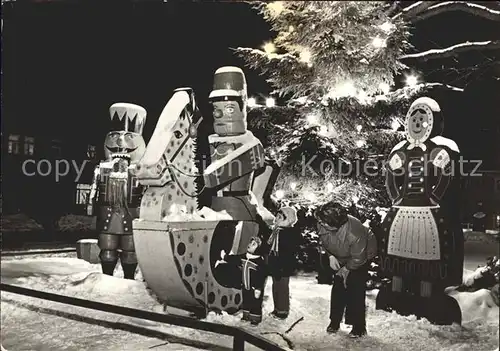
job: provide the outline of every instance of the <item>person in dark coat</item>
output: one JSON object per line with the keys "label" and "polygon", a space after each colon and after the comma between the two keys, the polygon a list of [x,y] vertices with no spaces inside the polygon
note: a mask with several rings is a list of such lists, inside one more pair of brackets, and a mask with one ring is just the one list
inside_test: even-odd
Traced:
{"label": "person in dark coat", "polygon": [[331,267],[336,271],[331,294],[330,311],[330,323],[327,328],[327,333],[334,333],[338,331],[345,311],[345,323],[353,326],[350,337],[360,337],[366,334],[366,314],[365,307],[366,285],[368,277],[368,271],[370,260],[376,256],[377,250],[377,244],[376,239],[372,232],[367,228],[356,218],[348,214],[345,208],[340,204],[332,202],[324,205],[317,209],[315,213],[320,241],[325,250],[331,255],[330,260]]}
{"label": "person in dark coat", "polygon": [[298,241],[300,237],[300,233],[297,229],[293,228],[297,221],[297,211],[292,207],[282,207],[278,212],[275,218],[274,227],[268,241],[270,249],[268,259],[268,270],[272,278],[272,286],[274,309],[271,315],[280,319],[287,319],[290,309],[290,299],[289,282],[290,276],[294,274],[296,263],[296,254],[298,247]]}

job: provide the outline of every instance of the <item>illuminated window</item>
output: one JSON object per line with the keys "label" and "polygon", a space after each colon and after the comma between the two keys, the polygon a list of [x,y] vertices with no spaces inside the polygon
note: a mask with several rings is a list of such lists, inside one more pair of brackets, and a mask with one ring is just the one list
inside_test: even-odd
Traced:
{"label": "illuminated window", "polygon": [[88,204],[88,199],[90,194],[91,186],[90,184],[77,184],[76,195],[76,204],[80,205],[84,205]]}
{"label": "illuminated window", "polygon": [[26,155],[30,155],[30,156],[34,155],[35,141],[36,140],[32,137],[25,137],[24,140],[24,154]]}
{"label": "illuminated window", "polygon": [[96,149],[95,145],[88,145],[87,150],[87,158],[90,159],[94,159],[96,155]]}
{"label": "illuminated window", "polygon": [[16,154],[16,155],[20,153],[20,136],[18,135],[9,135],[8,144],[8,153],[11,154]]}

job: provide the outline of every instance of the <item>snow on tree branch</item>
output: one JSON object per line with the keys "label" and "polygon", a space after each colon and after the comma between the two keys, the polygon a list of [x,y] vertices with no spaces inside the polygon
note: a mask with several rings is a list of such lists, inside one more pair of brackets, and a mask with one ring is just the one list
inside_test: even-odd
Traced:
{"label": "snow on tree branch", "polygon": [[463,92],[464,90],[465,89],[441,83],[423,83],[424,87],[442,87],[455,91],[459,92]]}
{"label": "snow on tree branch", "polygon": [[287,59],[296,62],[300,61],[297,57],[289,53],[284,54],[268,53],[258,49],[242,47],[238,47],[233,51],[236,51],[242,54],[242,55],[246,54],[250,56],[258,57],[269,60],[282,60]]}
{"label": "snow on tree branch", "polygon": [[412,23],[414,23],[445,12],[452,11],[461,11],[470,13],[474,15],[482,17],[487,19],[496,21],[500,21],[500,11],[494,10],[482,5],[472,3],[464,1],[447,1],[432,6],[420,13],[415,15],[407,19]]}
{"label": "snow on tree branch", "polygon": [[489,50],[500,49],[500,41],[484,41],[482,42],[468,42],[457,44],[447,48],[441,49],[433,49],[419,53],[403,55],[399,59],[423,59],[424,61],[432,59],[444,58],[453,56],[461,52],[473,50]]}
{"label": "snow on tree branch", "polygon": [[400,18],[401,17],[406,18],[404,19],[410,18],[426,10],[437,3],[439,3],[439,1],[419,1],[405,8],[399,13],[392,17],[392,21]]}

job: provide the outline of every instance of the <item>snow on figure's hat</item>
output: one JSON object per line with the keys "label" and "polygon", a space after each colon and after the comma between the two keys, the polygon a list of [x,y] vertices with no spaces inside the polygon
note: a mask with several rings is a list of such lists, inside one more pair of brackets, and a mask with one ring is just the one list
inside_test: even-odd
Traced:
{"label": "snow on figure's hat", "polygon": [[213,86],[212,92],[210,93],[209,98],[210,99],[226,97],[236,97],[240,98],[244,101],[248,100],[247,99],[247,86],[246,79],[244,73],[241,68],[230,66],[225,66],[217,69],[214,75]]}
{"label": "snow on figure's hat", "polygon": [[115,103],[109,108],[111,123],[111,130],[116,131],[122,131],[133,132],[138,134],[142,134],[143,129],[145,122],[147,114],[146,110],[141,106],[129,103]]}

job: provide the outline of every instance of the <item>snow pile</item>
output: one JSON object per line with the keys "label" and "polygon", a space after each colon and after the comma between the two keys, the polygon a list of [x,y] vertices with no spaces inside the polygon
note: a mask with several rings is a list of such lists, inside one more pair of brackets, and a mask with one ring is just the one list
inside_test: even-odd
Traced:
{"label": "snow pile", "polygon": [[489,269],[486,265],[482,267],[478,267],[475,271],[471,272],[469,271],[465,271],[463,277],[463,285],[467,287],[472,287],[475,281],[480,279],[483,278],[483,274],[484,274],[489,271]]}
{"label": "snow pile", "polygon": [[472,293],[468,292],[461,292],[453,291],[448,294],[457,300],[461,308],[463,321],[468,323],[475,322],[484,322],[493,324],[498,323],[499,315],[499,309],[493,300],[490,291],[486,289],[481,289]]}
{"label": "snow pile", "polygon": [[383,222],[383,221],[386,216],[388,212],[388,209],[386,208],[378,207],[377,205],[376,210],[376,211],[381,217],[380,221]]}
{"label": "snow pile", "polygon": [[[273,310],[272,285],[269,281],[265,289],[264,320],[258,327],[252,326],[240,320],[240,314],[234,315],[209,313],[208,321],[243,327],[254,333],[262,335],[287,348],[290,341],[296,350],[326,349],[331,350],[353,349],[360,350],[481,350],[490,351],[498,347],[499,308],[493,302],[487,290],[480,290],[472,293],[452,291],[450,295],[458,301],[463,313],[463,326],[435,326],[424,320],[418,320],[413,316],[405,317],[375,309],[376,289],[367,293],[367,319],[368,337],[358,340],[352,340],[346,337],[350,328],[342,323],[340,334],[327,335],[325,330],[329,320],[330,286],[317,284],[313,275],[303,275],[290,279],[291,313],[286,321],[273,319],[268,314]],[[116,330],[103,332],[85,324],[78,324],[64,317],[54,321],[55,316],[29,310],[26,304],[39,309],[50,308],[77,315],[80,319],[90,317],[121,323],[130,323],[175,336],[185,344],[206,342],[231,347],[230,338],[204,332],[116,315],[105,315],[101,313],[18,296],[2,292],[2,332],[12,336],[22,332],[26,340],[36,338],[37,342],[60,346],[44,349],[82,349],[86,349],[117,350],[127,344],[127,350],[144,349],[147,344],[139,335],[122,333]],[[99,266],[73,258],[39,258],[19,259],[2,262],[2,282],[118,305],[161,313],[163,309],[148,292],[139,273],[135,281],[120,279],[123,275],[118,265],[115,277],[101,275]],[[284,334],[287,329],[301,317],[305,318],[288,333]],[[40,323],[41,331],[32,332],[36,326],[29,323]],[[169,312],[179,314],[183,312],[168,307]],[[161,344],[161,340],[155,340],[156,344]],[[24,301],[21,307],[18,301]],[[9,350],[9,344],[3,343]]]}
{"label": "snow pile", "polygon": [[173,204],[170,209],[170,213],[162,219],[163,221],[172,222],[200,221],[206,221],[229,220],[234,220],[225,210],[217,212],[207,207],[203,207],[202,209],[190,214],[187,210],[185,206],[178,206],[175,204]]}
{"label": "snow pile", "polygon": [[42,226],[28,216],[24,214],[14,214],[12,215],[1,215],[1,224],[2,232],[20,232],[42,230]]}
{"label": "snow pile", "polygon": [[485,273],[489,272],[489,267],[487,266],[482,266],[484,267],[479,267],[474,271],[473,272],[467,271],[464,272],[463,283],[464,286],[470,287],[475,284],[473,283],[477,280],[481,279]]}
{"label": "snow pile", "polygon": [[485,289],[491,293],[491,297],[496,305],[500,305],[500,290],[500,258],[495,256],[488,258],[485,266],[480,266],[474,271],[466,271],[462,285],[456,290],[461,291],[475,292],[482,289]]}

